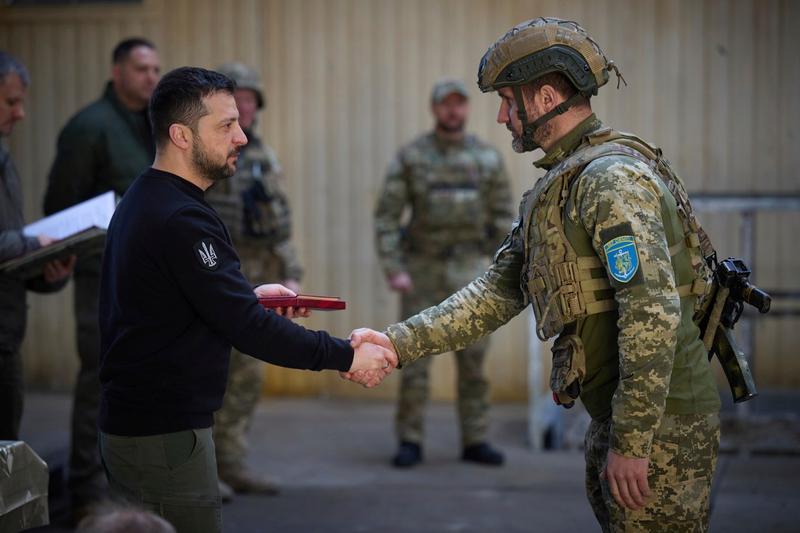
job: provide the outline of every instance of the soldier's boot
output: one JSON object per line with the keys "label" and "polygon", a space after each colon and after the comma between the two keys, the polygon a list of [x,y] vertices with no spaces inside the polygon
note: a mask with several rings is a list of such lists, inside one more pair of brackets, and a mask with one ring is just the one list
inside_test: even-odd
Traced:
{"label": "soldier's boot", "polygon": [[234,492],[232,488],[228,484],[224,482],[220,479],[218,479],[218,486],[220,497],[222,503],[228,503],[232,501],[234,496]]}
{"label": "soldier's boot", "polygon": [[424,409],[428,395],[428,369],[431,358],[424,358],[406,366],[402,372],[396,419],[396,434],[400,444],[397,452],[392,461],[393,465],[400,468],[407,468],[415,465],[422,461],[422,450],[419,443],[423,440]]}
{"label": "soldier's boot", "polygon": [[486,442],[465,446],[462,453],[462,461],[471,462],[492,466],[500,466],[504,464],[504,457],[503,453],[496,449]]}
{"label": "soldier's boot", "polygon": [[277,495],[280,491],[278,483],[273,479],[268,476],[257,474],[242,467],[225,467],[222,466],[218,469],[219,479],[230,487],[234,493],[248,493],[266,495]]}
{"label": "soldier's boot", "polygon": [[422,461],[422,449],[420,444],[407,441],[401,441],[398,451],[393,459],[392,463],[395,467],[402,468],[408,468],[414,466]]}

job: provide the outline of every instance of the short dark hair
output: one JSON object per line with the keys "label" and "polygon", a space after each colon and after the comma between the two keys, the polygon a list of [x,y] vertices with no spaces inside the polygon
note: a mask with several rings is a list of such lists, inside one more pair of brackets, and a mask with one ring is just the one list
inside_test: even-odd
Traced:
{"label": "short dark hair", "polygon": [[149,115],[157,148],[163,146],[169,138],[169,129],[171,125],[176,123],[185,125],[196,131],[197,123],[201,117],[208,113],[202,99],[219,92],[225,92],[232,95],[236,87],[235,82],[221,73],[197,67],[180,67],[166,74],[157,85],[151,97],[149,105]]}
{"label": "short dark hair", "polygon": [[537,92],[545,85],[550,85],[566,99],[568,99],[577,93],[577,89],[565,75],[559,72],[551,72],[540,77],[534,80],[523,89],[529,89],[530,93],[528,97]]}
{"label": "short dark hair", "polygon": [[146,39],[138,37],[132,37],[124,40],[117,44],[112,53],[112,63],[116,65],[125,61],[129,57],[132,50],[138,47],[146,47],[155,50],[156,48],[152,42]]}
{"label": "short dark hair", "polygon": [[17,74],[22,82],[23,86],[27,87],[30,83],[30,77],[24,64],[13,56],[2,50],[0,50],[0,83],[4,83],[6,76],[13,74]]}

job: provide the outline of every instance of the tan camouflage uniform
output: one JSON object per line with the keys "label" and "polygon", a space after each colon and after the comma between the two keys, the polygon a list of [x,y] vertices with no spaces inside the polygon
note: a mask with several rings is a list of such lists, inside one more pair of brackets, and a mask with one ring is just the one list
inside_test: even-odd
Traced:
{"label": "tan camouflage uniform", "polygon": [[[208,200],[220,214],[230,231],[240,257],[242,270],[246,277],[254,283],[277,283],[287,279],[300,280],[303,274],[294,249],[290,241],[291,215],[287,198],[282,188],[282,170],[274,152],[252,132],[246,132],[249,141],[240,154],[235,175],[229,180],[218,183],[208,195]],[[233,471],[241,468],[247,451],[246,435],[261,392],[264,366],[262,362],[232,349],[228,381],[222,407],[215,415],[214,439],[219,469]]]}
{"label": "tan camouflage uniform", "polygon": [[[585,370],[580,396],[593,420],[586,437],[587,494],[603,531],[702,531],[708,528],[708,500],[719,440],[718,395],[698,329],[692,320],[696,295],[679,293],[678,280],[691,279],[692,265],[687,248],[679,246],[683,235],[674,198],[648,165],[633,157],[613,155],[591,161],[573,177],[561,213],[566,237],[579,256],[593,256],[596,263],[587,287],[595,286],[598,301],[612,294],[617,308],[589,315],[565,326],[555,344],[555,354],[568,338],[577,336],[584,348]],[[548,174],[523,196],[519,216],[487,272],[437,306],[388,328],[388,333],[404,366],[428,355],[468,346],[506,323],[532,302],[543,258],[555,251],[540,247],[541,215],[560,206],[536,203],[547,196]],[[654,495],[645,509],[635,512],[620,508],[610,495],[606,481],[600,478],[609,449],[627,457],[650,458],[649,484]],[[588,136],[603,127],[593,114],[557,143],[537,165],[555,172],[566,158],[589,149]],[[638,258],[638,270],[629,282],[619,283],[609,272],[619,272],[619,265],[608,266],[606,245],[621,232],[634,237]]]}
{"label": "tan camouflage uniform", "polygon": [[[470,134],[459,142],[445,141],[432,132],[420,137],[400,151],[390,166],[382,195],[377,205],[375,217],[377,248],[386,275],[407,271],[414,282],[413,291],[402,297],[402,316],[407,317],[441,301],[485,271],[489,263],[489,257],[501,240],[512,217],[509,207],[511,200],[508,180],[499,152]],[[485,442],[489,399],[489,385],[483,371],[483,362],[488,340],[460,345],[456,353],[458,373],[458,408],[463,446]],[[423,437],[423,417],[429,389],[428,378],[429,360],[423,359],[403,370],[395,429],[401,441],[420,443]],[[409,223],[404,227],[402,217],[407,207],[412,211]]]}

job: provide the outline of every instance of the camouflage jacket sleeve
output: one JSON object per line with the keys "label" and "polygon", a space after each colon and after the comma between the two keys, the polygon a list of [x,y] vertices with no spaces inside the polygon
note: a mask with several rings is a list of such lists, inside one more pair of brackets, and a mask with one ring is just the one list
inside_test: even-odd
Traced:
{"label": "camouflage jacket sleeve", "polygon": [[618,304],[619,383],[612,400],[612,449],[619,454],[630,457],[648,457],[654,432],[661,422],[670,382],[681,310],[661,213],[660,194],[657,179],[643,163],[626,157],[605,157],[590,163],[580,178],[576,204],[581,223],[592,238],[593,247],[603,262]]}
{"label": "camouflage jacket sleeve", "polygon": [[512,196],[509,178],[501,156],[498,152],[493,151],[497,161],[492,167],[489,177],[490,186],[487,200],[488,218],[491,225],[488,229],[487,253],[492,253],[513,221],[512,202]]}
{"label": "camouflage jacket sleeve", "polygon": [[376,248],[381,266],[388,276],[405,270],[402,233],[402,217],[404,210],[410,201],[407,177],[407,170],[402,160],[402,155],[398,154],[389,167],[382,191],[377,203],[374,216]]}
{"label": "camouflage jacket sleeve", "polygon": [[436,306],[431,307],[402,322],[388,327],[387,334],[395,346],[401,365],[408,364],[424,356],[460,349],[468,346],[502,326],[523,310],[528,303],[520,287],[520,277],[524,254],[519,223],[515,222],[511,231],[497,252],[493,263],[487,272]]}

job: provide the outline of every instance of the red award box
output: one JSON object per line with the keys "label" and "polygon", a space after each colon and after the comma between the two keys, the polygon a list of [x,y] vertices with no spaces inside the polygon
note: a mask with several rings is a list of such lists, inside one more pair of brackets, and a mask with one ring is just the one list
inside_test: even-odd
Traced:
{"label": "red award box", "polygon": [[319,296],[307,295],[297,295],[296,297],[286,296],[277,296],[263,297],[259,298],[259,303],[266,308],[283,308],[288,307],[301,308],[301,307],[313,310],[330,311],[346,309],[346,302],[338,297]]}

